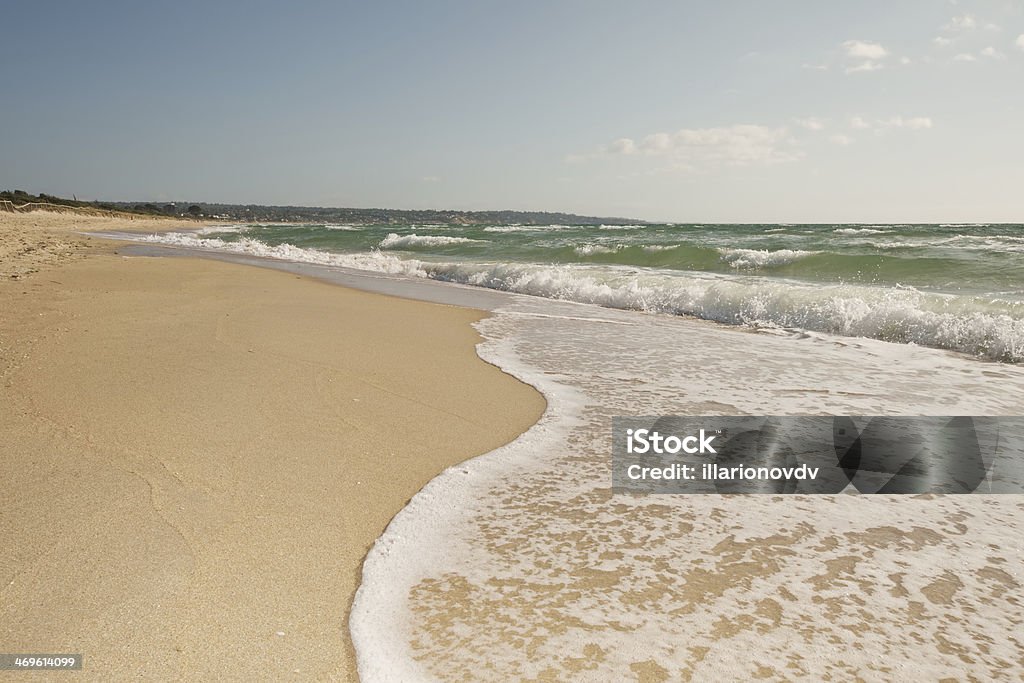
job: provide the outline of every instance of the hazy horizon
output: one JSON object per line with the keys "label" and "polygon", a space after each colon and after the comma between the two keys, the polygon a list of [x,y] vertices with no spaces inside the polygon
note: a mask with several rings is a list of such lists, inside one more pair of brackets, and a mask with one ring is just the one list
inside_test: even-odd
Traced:
{"label": "hazy horizon", "polygon": [[0,187],[85,199],[407,209],[549,211],[678,223],[863,223],[1024,222],[1024,89],[1024,1],[905,2],[903,3],[790,3],[786,12],[755,2],[689,6],[654,3],[567,2],[488,5],[454,2],[373,4],[305,2],[283,8],[267,3],[181,3],[157,7],[115,1],[96,8],[61,2],[15,3],[4,15],[13,30],[0,48],[15,77],[4,95]]}

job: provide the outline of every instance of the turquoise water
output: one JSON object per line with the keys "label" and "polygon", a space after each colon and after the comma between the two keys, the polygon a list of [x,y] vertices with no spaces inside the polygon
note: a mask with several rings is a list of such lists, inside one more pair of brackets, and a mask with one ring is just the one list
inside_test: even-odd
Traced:
{"label": "turquoise water", "polygon": [[229,226],[153,237],[155,241],[438,279],[546,297],[626,309],[694,316],[731,324],[812,331],[938,347],[1002,361],[1024,361],[1024,225],[917,224],[913,225],[782,225],[653,224],[620,226],[282,225]]}

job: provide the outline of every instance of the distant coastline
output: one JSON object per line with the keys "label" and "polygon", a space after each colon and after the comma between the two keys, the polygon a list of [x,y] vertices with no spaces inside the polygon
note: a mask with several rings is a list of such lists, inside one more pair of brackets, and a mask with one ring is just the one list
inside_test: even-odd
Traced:
{"label": "distant coastline", "polygon": [[561,212],[500,210],[486,211],[467,211],[436,209],[412,210],[404,209],[286,206],[192,202],[83,201],[58,197],[42,193],[35,195],[19,190],[0,191],[0,211],[30,209],[39,204],[63,207],[179,218],[205,218],[254,222],[287,222],[368,223],[402,225],[429,223],[464,225],[517,223],[527,225],[538,225],[556,223],[576,225],[612,225],[643,224],[647,222],[629,218],[587,216]]}

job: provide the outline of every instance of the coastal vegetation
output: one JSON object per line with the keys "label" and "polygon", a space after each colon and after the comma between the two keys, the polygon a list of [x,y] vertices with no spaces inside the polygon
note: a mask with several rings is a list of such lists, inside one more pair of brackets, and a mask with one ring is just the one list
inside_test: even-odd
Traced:
{"label": "coastal vegetation", "polygon": [[0,210],[17,210],[23,208],[42,208],[46,205],[157,216],[222,219],[249,222],[356,223],[407,225],[428,223],[466,225],[505,224],[543,225],[548,224],[589,225],[613,225],[634,224],[642,222],[627,218],[583,216],[569,213],[502,210],[493,211],[423,210],[289,206],[276,206],[188,202],[81,201],[76,198],[68,199],[42,193],[34,195],[21,190],[0,191]]}

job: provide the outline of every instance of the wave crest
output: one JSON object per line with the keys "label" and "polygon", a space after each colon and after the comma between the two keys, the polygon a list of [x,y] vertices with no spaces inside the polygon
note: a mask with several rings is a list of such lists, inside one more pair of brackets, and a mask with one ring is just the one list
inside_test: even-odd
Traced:
{"label": "wave crest", "polygon": [[808,251],[784,249],[772,251],[768,250],[744,249],[722,249],[722,260],[737,269],[755,269],[788,264],[800,259],[820,252]]}
{"label": "wave crest", "polygon": [[891,230],[886,230],[871,228],[841,228],[833,230],[833,234],[848,235],[863,235],[884,234],[888,234],[892,232]]}
{"label": "wave crest", "polygon": [[422,247],[432,247],[466,243],[482,243],[487,241],[453,236],[419,235],[415,234],[401,235],[394,233],[389,233],[379,244],[380,249],[404,249]]}

